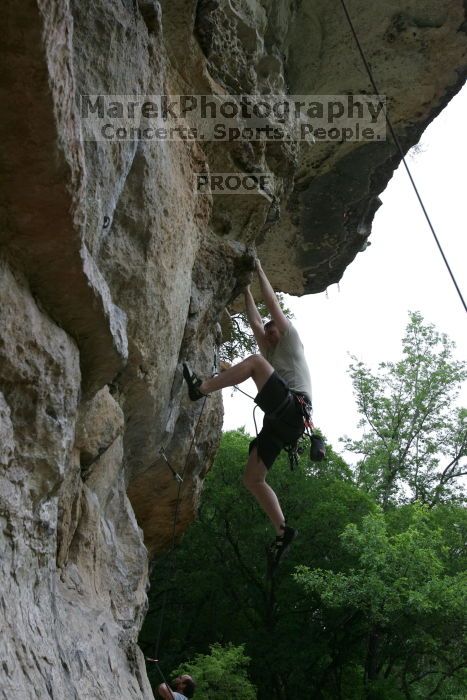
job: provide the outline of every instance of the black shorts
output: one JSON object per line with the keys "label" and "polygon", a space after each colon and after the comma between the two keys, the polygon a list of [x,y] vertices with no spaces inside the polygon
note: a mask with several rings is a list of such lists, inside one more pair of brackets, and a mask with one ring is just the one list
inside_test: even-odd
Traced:
{"label": "black shorts", "polygon": [[[293,444],[304,433],[304,422],[302,410],[297,398],[291,391],[283,379],[274,371],[255,398],[255,402],[265,413],[262,429],[256,438],[250,442],[249,453],[256,446],[258,455],[266,467],[270,468],[285,445]],[[283,409],[277,410],[283,403]]]}

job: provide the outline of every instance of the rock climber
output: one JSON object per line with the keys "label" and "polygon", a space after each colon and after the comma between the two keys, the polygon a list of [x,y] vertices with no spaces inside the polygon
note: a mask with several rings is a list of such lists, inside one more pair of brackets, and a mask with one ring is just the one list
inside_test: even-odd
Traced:
{"label": "rock climber", "polygon": [[187,674],[176,677],[168,686],[165,682],[158,686],[158,694],[165,700],[185,700],[193,698],[196,685],[192,677]]}
{"label": "rock climber", "polygon": [[309,369],[305,358],[303,346],[296,329],[283,313],[275,293],[258,259],[255,265],[264,302],[271,316],[271,320],[264,324],[254,301],[249,284],[244,291],[246,314],[258,344],[260,354],[250,356],[215,376],[202,380],[184,364],[184,376],[187,383],[190,399],[194,401],[223,388],[236,385],[250,378],[254,380],[258,392],[254,401],[265,413],[263,426],[257,437],[250,443],[248,460],[243,478],[244,484],[256,499],[274,526],[277,535],[269,551],[271,563],[276,566],[299,532],[287,524],[276,494],[266,481],[267,474],[283,447],[295,443],[304,431],[304,408],[311,413],[311,383]]}

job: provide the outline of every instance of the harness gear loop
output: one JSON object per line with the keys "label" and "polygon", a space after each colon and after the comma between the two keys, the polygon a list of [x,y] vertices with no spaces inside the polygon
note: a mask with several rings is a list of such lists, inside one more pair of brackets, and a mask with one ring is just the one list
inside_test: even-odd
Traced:
{"label": "harness gear loop", "polygon": [[299,452],[298,445],[298,441],[293,445],[285,445],[284,448],[287,454],[289,462],[290,469],[293,471],[298,465],[298,458]]}
{"label": "harness gear loop", "polygon": [[312,405],[311,403],[304,394],[298,393],[291,390],[291,392],[297,400],[301,409],[304,421],[305,431],[308,429],[311,430],[313,429],[313,424],[311,419],[312,409]]}
{"label": "harness gear loop", "polygon": [[309,457],[311,461],[316,462],[324,461],[326,454],[326,450],[324,441],[320,435],[314,432],[314,426],[311,418],[312,406],[306,395],[290,390],[291,393],[297,401],[300,407],[302,413],[304,424],[304,430],[302,434],[294,443],[283,446],[288,455],[289,463],[292,472],[298,464],[298,456],[304,452],[305,448],[300,442],[306,434],[310,441]]}

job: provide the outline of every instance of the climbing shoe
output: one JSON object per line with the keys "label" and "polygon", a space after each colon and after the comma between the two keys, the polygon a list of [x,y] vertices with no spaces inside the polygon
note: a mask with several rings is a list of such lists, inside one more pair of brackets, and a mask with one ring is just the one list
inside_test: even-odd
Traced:
{"label": "climbing shoe", "polygon": [[293,541],[298,536],[298,530],[286,525],[282,526],[283,534],[279,536],[276,536],[275,540],[269,548],[269,559],[270,569],[274,570],[277,566],[282,558],[286,555]]}
{"label": "climbing shoe", "polygon": [[202,383],[202,381],[195,373],[191,371],[186,363],[183,363],[183,375],[186,382],[188,386],[188,390],[189,396],[192,401],[196,401],[207,396],[204,394],[199,390],[199,387]]}

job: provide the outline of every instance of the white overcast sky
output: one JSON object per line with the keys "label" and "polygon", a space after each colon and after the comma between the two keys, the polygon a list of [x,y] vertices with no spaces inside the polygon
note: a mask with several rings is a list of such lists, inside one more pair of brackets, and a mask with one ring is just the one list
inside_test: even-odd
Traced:
{"label": "white overcast sky", "polygon": [[[401,339],[411,310],[420,311],[426,320],[433,323],[457,343],[456,355],[461,359],[467,358],[467,317],[418,202],[403,165],[401,165],[381,196],[383,203],[376,215],[370,239],[371,245],[350,264],[339,285],[333,285],[324,293],[299,298],[286,297],[287,306],[296,314],[294,322],[303,341],[312,376],[314,420],[335,448],[339,449],[338,438],[346,434],[355,434],[358,420],[350,378],[347,372],[351,353],[372,367],[385,360],[397,360],[401,353]],[[406,159],[442,246],[466,301],[467,299],[467,242],[466,229],[467,185],[467,139],[465,129],[467,121],[467,85],[427,129],[421,139],[422,152]],[[254,435],[252,416],[253,402],[236,392],[231,398],[231,390],[224,390],[224,431],[244,426]],[[251,394],[256,393],[252,380],[241,386]],[[258,429],[263,418],[259,408],[257,413]],[[467,405],[467,390],[461,396],[463,404]]]}

